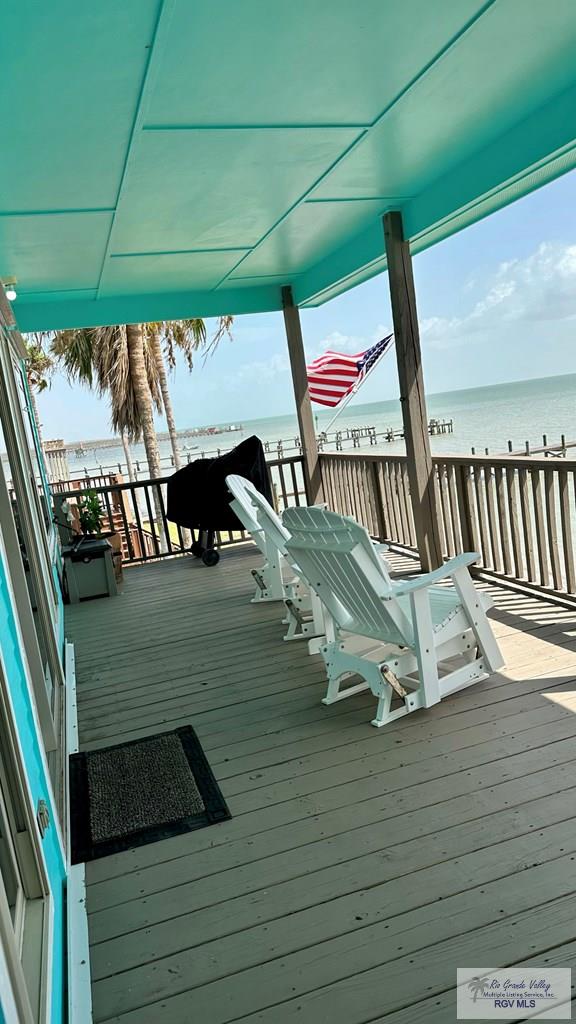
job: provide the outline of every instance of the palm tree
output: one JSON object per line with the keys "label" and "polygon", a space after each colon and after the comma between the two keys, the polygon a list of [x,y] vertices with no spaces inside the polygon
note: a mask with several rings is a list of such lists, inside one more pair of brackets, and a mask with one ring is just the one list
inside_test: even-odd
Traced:
{"label": "palm tree", "polygon": [[[53,337],[51,351],[69,377],[109,397],[112,430],[121,437],[126,451],[129,443],[143,440],[151,478],[161,477],[160,457],[154,422],[154,410],[161,411],[161,395],[152,348],[142,324],[63,330]],[[153,494],[156,516],[162,538],[162,505],[158,487],[153,487]],[[131,460],[127,457],[129,476]]]}
{"label": "palm tree", "polygon": [[112,430],[132,444],[143,439],[151,477],[161,476],[159,451],[153,420],[154,409],[161,411],[161,397],[155,363],[149,339],[145,338],[142,325],[115,325],[107,327],[74,329],[58,332],[53,338],[51,351],[70,379],[75,380],[109,397]]}
{"label": "palm tree", "polygon": [[[176,360],[176,349],[183,354],[189,369],[192,370],[194,355],[203,348],[205,357],[215,349],[224,334],[231,335],[232,315],[218,318],[216,329],[208,346],[206,348],[206,324],[202,318],[191,318],[179,321],[167,321],[145,324],[145,331],[150,340],[155,361],[158,379],[171,445],[175,469],[181,469],[182,462],[178,446],[178,439],[172,403],[168,384],[167,363],[170,370],[174,369]],[[164,352],[160,340],[164,341]]]}
{"label": "palm tree", "polygon": [[26,356],[24,362],[32,411],[39,440],[42,445],[42,433],[38,407],[36,400],[36,394],[46,390],[50,385],[50,377],[54,368],[54,361],[44,348],[44,336],[40,333],[31,333],[26,336],[25,342],[26,346]]}
{"label": "palm tree", "polygon": [[474,976],[468,983],[468,988],[473,994],[473,1002],[475,1003],[480,995],[484,994],[489,985],[489,978],[488,974],[483,976]]}

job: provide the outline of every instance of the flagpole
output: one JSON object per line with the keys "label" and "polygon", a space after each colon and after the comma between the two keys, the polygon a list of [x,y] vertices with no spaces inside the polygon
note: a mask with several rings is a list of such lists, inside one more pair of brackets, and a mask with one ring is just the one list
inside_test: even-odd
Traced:
{"label": "flagpole", "polygon": [[352,399],[358,392],[362,386],[379,364],[384,357],[390,350],[395,342],[394,337],[390,344],[375,361],[366,374],[362,378],[352,389],[344,401],[339,407],[327,426],[323,431],[326,435],[334,423],[347,406]]}

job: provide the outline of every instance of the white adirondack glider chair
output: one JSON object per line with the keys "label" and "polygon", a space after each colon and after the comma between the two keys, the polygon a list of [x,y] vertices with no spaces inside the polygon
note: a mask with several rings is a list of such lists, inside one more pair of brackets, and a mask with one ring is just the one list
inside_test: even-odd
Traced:
{"label": "white adirondack glider chair", "polygon": [[261,568],[251,570],[256,586],[256,591],[252,601],[256,603],[267,601],[283,601],[286,609],[286,617],[283,621],[289,626],[284,639],[289,640],[322,636],[324,632],[321,605],[315,594],[300,580],[297,569],[287,561],[286,541],[290,535],[272,506],[250,481],[238,475],[231,475],[226,478],[226,485],[233,497],[232,508],[263,554],[265,561]]}
{"label": "white adirondack glider chair", "polygon": [[258,492],[252,483],[241,476],[234,474],[226,477],[226,486],[233,498],[230,505],[245,529],[252,537],[265,559],[264,565],[259,569],[251,569],[256,585],[256,590],[252,601],[255,603],[265,601],[284,601],[284,588],[280,553],[277,547],[269,542],[257,518],[257,510],[252,497]]}
{"label": "white adirondack glider chair", "polygon": [[[475,553],[459,555],[431,573],[407,580],[392,581],[385,564],[375,550],[366,530],[351,519],[318,508],[293,508],[284,512],[284,521],[291,535],[286,549],[325,607],[326,643],[320,648],[328,674],[328,690],[323,702],[329,704],[370,688],[379,701],[372,725],[380,727],[412,711],[433,706],[445,696],[487,677],[504,663],[485,613],[492,602],[475,589],[467,567],[479,557]],[[363,682],[342,687],[350,677],[359,675]],[[450,579],[453,586],[436,585]],[[392,707],[393,698],[399,706]]]}

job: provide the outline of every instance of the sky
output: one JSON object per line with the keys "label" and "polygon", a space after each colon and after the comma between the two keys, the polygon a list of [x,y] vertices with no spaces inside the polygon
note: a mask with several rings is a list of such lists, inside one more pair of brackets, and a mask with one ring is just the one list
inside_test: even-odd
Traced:
{"label": "sky", "polygon": [[[558,374],[576,372],[576,172],[572,172],[413,258],[426,390],[431,393]],[[170,379],[177,428],[240,421],[295,412],[282,313],[238,317],[233,323],[233,341],[224,340],[204,365],[199,358],[191,375],[181,361]],[[302,328],[308,360],[329,348],[349,352],[362,351],[392,329],[387,277],[385,273],[318,308],[301,311]],[[57,375],[39,400],[44,437],[71,440],[107,437],[110,433],[107,403]],[[399,394],[393,353],[383,359],[354,401],[359,403],[393,399]]]}

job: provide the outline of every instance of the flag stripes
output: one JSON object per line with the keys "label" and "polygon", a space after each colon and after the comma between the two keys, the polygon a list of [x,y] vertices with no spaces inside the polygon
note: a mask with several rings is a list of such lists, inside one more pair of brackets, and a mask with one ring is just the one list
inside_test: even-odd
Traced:
{"label": "flag stripes", "polygon": [[335,407],[354,389],[358,387],[362,379],[386,351],[391,343],[393,335],[389,335],[367,350],[353,355],[328,351],[307,366],[307,375],[310,398],[313,402],[329,407]]}

